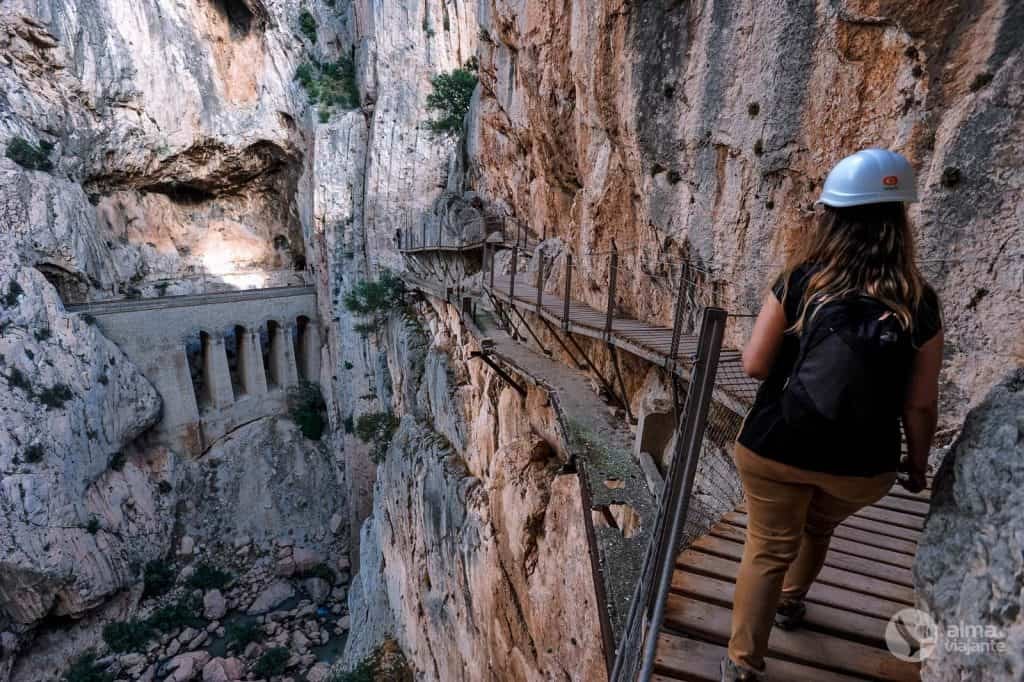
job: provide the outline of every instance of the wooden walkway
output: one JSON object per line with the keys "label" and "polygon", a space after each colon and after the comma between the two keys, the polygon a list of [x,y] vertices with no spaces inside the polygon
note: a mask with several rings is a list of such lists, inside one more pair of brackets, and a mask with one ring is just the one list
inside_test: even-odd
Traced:
{"label": "wooden walkway", "polygon": [[[898,660],[887,650],[883,636],[890,616],[914,604],[911,568],[928,505],[929,493],[912,494],[895,487],[887,497],[853,515],[835,531],[825,566],[809,594],[806,628],[789,632],[774,627],[769,644],[769,679],[790,682],[844,682],[850,680],[892,680],[904,682],[920,680],[919,665]],[[659,680],[720,680],[719,666],[729,637],[733,593],[744,541],[747,518],[742,505],[681,553],[677,560],[664,624],[659,639],[656,662]]]}
{"label": "wooden walkway", "polygon": [[[673,330],[623,316],[613,316],[609,342],[627,352],[664,367],[670,356]],[[514,289],[515,301],[510,298],[511,278],[503,275],[495,275],[492,289],[487,281],[484,286],[500,302],[512,304],[521,311],[539,315],[556,326],[561,327],[565,313],[565,300],[561,296],[545,292],[541,295],[539,309],[537,289],[524,280],[530,275],[517,275]],[[759,384],[747,376],[742,367],[741,355],[737,350],[723,349],[720,356],[716,385],[716,399],[740,414],[745,413],[755,396]],[[578,301],[570,300],[568,310],[570,332],[597,339],[604,339],[606,314]],[[681,334],[676,355],[676,371],[686,377],[689,372],[689,360],[696,353],[698,337],[694,335]]]}

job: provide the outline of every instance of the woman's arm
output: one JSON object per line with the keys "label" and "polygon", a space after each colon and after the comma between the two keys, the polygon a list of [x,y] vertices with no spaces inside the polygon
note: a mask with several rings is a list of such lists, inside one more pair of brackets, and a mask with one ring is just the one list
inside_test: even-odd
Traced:
{"label": "woman's arm", "polygon": [[782,342],[787,325],[784,308],[772,293],[767,293],[758,316],[750,339],[743,350],[743,370],[752,378],[763,380],[769,375]]}
{"label": "woman's arm", "polygon": [[903,408],[903,425],[908,447],[910,479],[903,486],[912,492],[918,492],[925,487],[928,458],[938,419],[938,378],[941,367],[943,352],[943,334],[941,328],[938,333],[918,350],[914,359],[909,385]]}

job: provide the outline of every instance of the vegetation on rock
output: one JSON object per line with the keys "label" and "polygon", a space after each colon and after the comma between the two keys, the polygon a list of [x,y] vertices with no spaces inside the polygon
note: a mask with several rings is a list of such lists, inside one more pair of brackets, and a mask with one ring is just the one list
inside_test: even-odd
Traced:
{"label": "vegetation on rock", "polygon": [[228,586],[234,578],[231,574],[211,564],[203,562],[199,564],[194,572],[189,578],[187,582],[190,587],[203,590],[222,589]]}
{"label": "vegetation on rock", "polygon": [[289,650],[285,647],[275,647],[265,651],[253,668],[253,673],[260,678],[269,678],[276,675],[280,675],[285,672],[290,655]]}
{"label": "vegetation on rock", "polygon": [[262,638],[262,631],[255,619],[243,619],[230,622],[225,627],[225,633],[226,647],[230,650],[242,651],[251,643],[260,641]]}
{"label": "vegetation on rock", "polygon": [[315,44],[317,41],[317,23],[314,17],[307,9],[303,9],[299,15],[299,23],[301,31],[311,43]]}
{"label": "vegetation on rock", "polygon": [[305,90],[311,103],[318,105],[321,120],[328,118],[334,111],[355,109],[360,105],[354,59],[350,56],[343,56],[336,61],[323,64],[311,61],[301,64],[296,71],[295,78]]}
{"label": "vegetation on rock", "polygon": [[290,415],[305,437],[311,440],[320,441],[326,426],[325,415],[326,406],[318,383],[302,381],[297,385],[288,390],[288,402]]}
{"label": "vegetation on rock", "polygon": [[348,310],[364,318],[363,322],[356,325],[356,331],[363,334],[380,330],[390,313],[404,304],[405,290],[404,282],[393,273],[384,272],[377,281],[362,280],[343,296],[343,303]]}
{"label": "vegetation on rock", "polygon": [[19,283],[12,278],[9,282],[7,293],[0,299],[3,303],[5,307],[13,307],[18,304],[20,296],[23,292],[23,290]]}
{"label": "vegetation on rock", "polygon": [[385,460],[388,449],[399,424],[399,420],[393,413],[385,411],[362,414],[355,422],[355,433],[360,440],[371,445],[370,459],[379,465]]}
{"label": "vegetation on rock", "polygon": [[106,667],[98,663],[96,654],[90,651],[84,654],[74,661],[62,679],[63,682],[114,682],[114,676],[106,671]]}
{"label": "vegetation on rock", "polygon": [[46,141],[40,141],[38,146],[33,145],[20,136],[15,136],[9,143],[6,150],[6,157],[25,168],[31,170],[48,171],[52,170],[53,165],[49,157],[55,145]]}
{"label": "vegetation on rock", "polygon": [[438,112],[438,117],[427,121],[426,125],[433,132],[438,134],[455,135],[461,131],[465,117],[469,110],[473,92],[479,79],[471,68],[459,68],[447,73],[438,74],[431,79],[432,91],[428,96],[426,102],[428,109]]}
{"label": "vegetation on rock", "polygon": [[144,585],[143,598],[154,597],[162,595],[169,591],[174,585],[176,577],[172,566],[166,562],[161,560],[152,560],[147,563],[144,568]]}

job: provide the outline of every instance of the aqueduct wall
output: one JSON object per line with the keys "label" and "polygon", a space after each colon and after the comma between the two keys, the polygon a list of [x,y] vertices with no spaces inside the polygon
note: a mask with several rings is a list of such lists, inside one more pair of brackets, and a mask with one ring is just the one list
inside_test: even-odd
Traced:
{"label": "aqueduct wall", "polygon": [[302,380],[319,381],[321,343],[316,312],[316,296],[314,287],[284,287],[278,288],[140,300],[116,301],[69,307],[72,312],[92,315],[103,334],[116,343],[150,380],[163,398],[163,417],[151,436],[172,448],[196,456],[230,431],[255,419],[287,411],[287,389]]}

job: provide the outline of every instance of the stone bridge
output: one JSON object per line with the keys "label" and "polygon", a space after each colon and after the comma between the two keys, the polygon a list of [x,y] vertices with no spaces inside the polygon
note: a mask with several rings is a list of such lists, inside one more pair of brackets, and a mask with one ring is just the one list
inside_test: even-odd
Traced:
{"label": "stone bridge", "polygon": [[319,381],[321,347],[314,287],[275,288],[148,299],[123,300],[67,307],[69,311],[92,316],[103,334],[116,343],[153,384],[163,399],[162,419],[149,437],[178,451],[198,456],[229,432],[253,420],[287,412],[287,389],[302,380]]}

